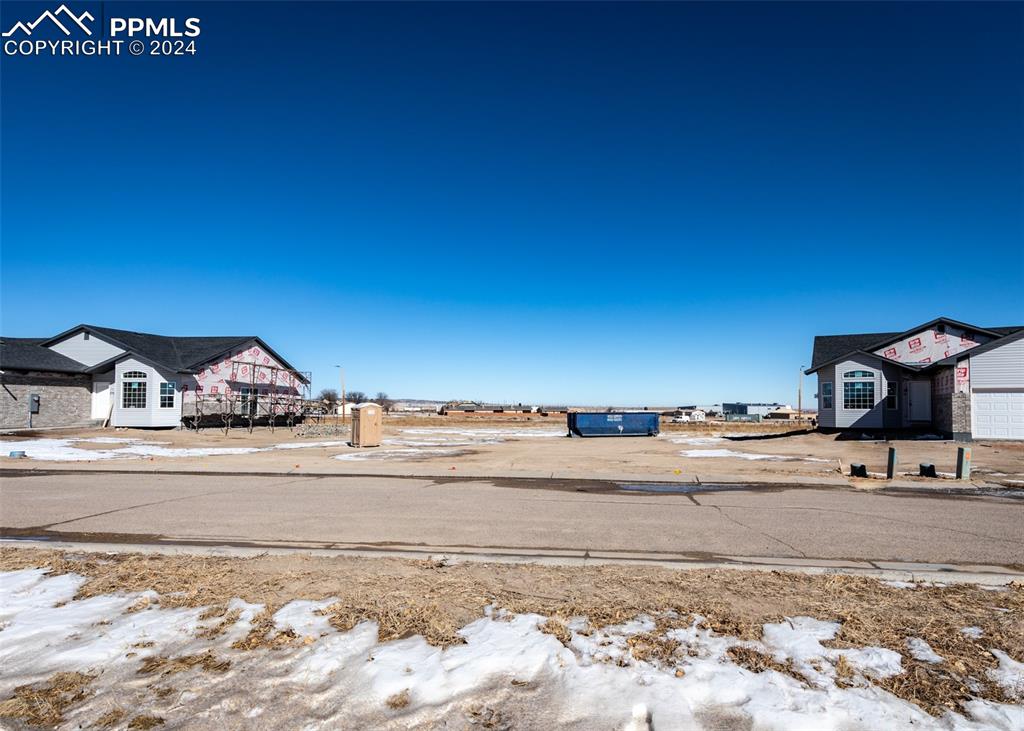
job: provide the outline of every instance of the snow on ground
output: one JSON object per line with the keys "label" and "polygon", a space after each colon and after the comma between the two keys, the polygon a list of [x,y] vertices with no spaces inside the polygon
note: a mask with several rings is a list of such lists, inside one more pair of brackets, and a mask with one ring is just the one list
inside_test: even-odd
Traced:
{"label": "snow on ground", "polygon": [[[967,705],[970,717],[949,713],[939,720],[867,682],[902,672],[900,653],[874,647],[835,649],[820,644],[835,636],[841,625],[800,616],[765,626],[762,642],[745,641],[704,628],[701,618],[668,633],[680,646],[667,662],[637,660],[629,651],[629,637],[656,629],[654,618],[643,616],[622,624],[590,631],[583,616],[570,622],[568,647],[540,629],[547,618],[533,614],[510,615],[497,608],[459,630],[466,643],[441,649],[416,636],[380,644],[375,623],[364,621],[345,633],[335,629],[321,612],[338,599],[290,602],[272,616],[277,631],[292,630],[298,639],[272,648],[233,650],[231,644],[248,633],[261,606],[234,600],[228,608],[240,614],[222,635],[203,632],[220,623],[221,617],[203,618],[203,608],[165,610],[154,592],[73,599],[85,579],[73,574],[49,576],[39,569],[0,573],[0,667],[0,699],[9,696],[18,685],[43,681],[58,670],[96,674],[83,703],[65,713],[64,729],[91,725],[113,706],[161,715],[171,727],[180,724],[213,727],[235,726],[243,715],[266,728],[378,727],[395,718],[400,725],[437,725],[464,703],[505,701],[551,728],[622,728],[646,709],[655,729],[725,728],[706,718],[709,710],[733,720],[729,727],[806,730],[887,729],[969,731],[1021,729],[1024,719],[1022,707],[976,700]],[[180,673],[151,676],[138,673],[145,658],[179,657],[208,652],[231,665],[217,673],[196,667]],[[756,649],[796,668],[806,681],[771,670],[755,674],[734,663],[728,652],[733,647]],[[1008,687],[1019,687],[1021,664],[999,652],[998,681]],[[835,665],[843,657],[856,673],[849,688],[837,686]],[[172,704],[147,693],[147,682],[171,688]],[[533,688],[526,704],[515,705],[515,686]],[[387,706],[398,696],[408,703],[395,705]]]}
{"label": "snow on ground", "polygon": [[402,428],[400,437],[382,439],[382,448],[337,455],[333,458],[345,461],[397,461],[427,457],[463,454],[466,449],[479,446],[500,444],[509,439],[522,439],[564,437],[565,431],[533,428],[467,428],[445,427]]}
{"label": "snow on ground", "polygon": [[348,440],[336,440],[332,441],[310,442],[297,442],[281,443],[273,445],[272,449],[279,450],[288,449],[311,448],[327,448],[331,447],[344,446],[348,445]]}
{"label": "snow on ground", "polygon": [[34,439],[21,441],[0,441],[0,454],[6,456],[12,451],[24,451],[26,456],[30,459],[52,461],[83,461],[109,459],[117,458],[124,455],[117,454],[115,450],[95,450],[78,448],[71,446],[72,440],[64,439]]}
{"label": "snow on ground", "polygon": [[706,437],[696,437],[670,438],[669,441],[674,444],[696,445],[706,445],[720,443],[726,440],[725,438],[720,436],[708,436]]}
{"label": "snow on ground", "polygon": [[913,657],[921,661],[934,664],[942,663],[944,659],[934,651],[927,641],[919,638],[908,638],[906,641],[907,647]]}
{"label": "snow on ground", "polygon": [[[280,450],[347,446],[348,440],[310,442],[296,441],[264,447],[166,447],[167,442],[146,441],[132,438],[94,437],[90,438],[43,438],[18,441],[0,441],[0,454],[5,456],[12,451],[24,451],[29,459],[48,461],[88,461],[153,457],[198,457],[248,454]],[[546,438],[565,435],[565,431],[533,428],[424,428],[402,429],[409,437],[383,439],[385,445],[409,449],[393,449],[385,454],[377,451],[376,456],[359,454],[341,455],[335,458],[348,460],[397,459],[434,454],[457,454],[458,448],[501,443],[509,439]],[[84,449],[73,445],[81,443],[112,445],[105,449]],[[415,448],[445,448],[441,449],[419,449]]]}
{"label": "snow on ground", "polygon": [[402,448],[392,449],[376,448],[336,455],[332,459],[346,461],[380,461],[416,459],[427,457],[462,454],[464,450],[457,448],[434,448],[419,447],[415,448]]}
{"label": "snow on ground", "polygon": [[751,453],[740,452],[729,449],[691,449],[680,451],[681,456],[693,458],[722,458],[731,457],[755,461],[794,461],[825,462],[829,460],[817,458]]}
{"label": "snow on ground", "polygon": [[1006,692],[1009,697],[1015,700],[1024,702],[1024,663],[1016,661],[1000,650],[992,649],[993,654],[1000,663],[996,670],[990,671],[990,675]]}
{"label": "snow on ground", "polygon": [[[51,461],[87,461],[149,457],[195,457],[246,454],[287,447],[282,445],[266,448],[242,447],[207,447],[185,448],[166,447],[167,442],[153,442],[136,439],[122,439],[111,437],[69,438],[64,439],[44,438],[15,441],[0,441],[0,454],[5,456],[12,451],[24,451],[29,459]],[[102,449],[84,449],[72,446],[77,443],[92,443],[108,445],[125,445]],[[317,446],[308,443],[295,446]]]}
{"label": "snow on ground", "polygon": [[893,588],[904,589],[917,589],[918,583],[893,580],[883,580],[881,583]]}

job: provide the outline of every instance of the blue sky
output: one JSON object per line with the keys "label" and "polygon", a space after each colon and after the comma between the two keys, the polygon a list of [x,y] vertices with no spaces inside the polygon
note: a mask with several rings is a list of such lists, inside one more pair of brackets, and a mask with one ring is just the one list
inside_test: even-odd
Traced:
{"label": "blue sky", "polygon": [[[258,334],[299,367],[313,371],[315,389],[336,383],[335,363],[345,363],[349,387],[396,396],[584,404],[675,404],[745,400],[794,402],[799,367],[808,363],[814,334],[901,329],[943,315],[985,326],[1024,325],[1024,5],[1015,3],[568,4],[113,3],[68,3],[77,12],[203,19],[194,58],[3,58],[0,91],[0,327],[6,336],[45,336],[81,322],[170,334]],[[55,5],[4,1],[0,9],[3,28]]]}

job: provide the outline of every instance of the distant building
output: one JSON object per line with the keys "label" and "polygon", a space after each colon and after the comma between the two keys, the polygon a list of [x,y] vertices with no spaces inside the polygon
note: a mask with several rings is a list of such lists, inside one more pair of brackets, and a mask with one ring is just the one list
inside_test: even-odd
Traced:
{"label": "distant building", "polygon": [[765,418],[768,414],[785,405],[777,403],[752,403],[734,402],[734,403],[722,403],[723,414],[728,415],[757,415]]}

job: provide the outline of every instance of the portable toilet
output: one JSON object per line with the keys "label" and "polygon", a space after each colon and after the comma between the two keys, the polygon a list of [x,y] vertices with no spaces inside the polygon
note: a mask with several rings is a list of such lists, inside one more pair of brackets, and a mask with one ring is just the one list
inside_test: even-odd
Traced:
{"label": "portable toilet", "polygon": [[351,447],[376,447],[381,445],[382,419],[382,407],[375,403],[363,403],[352,407],[351,412],[352,418]]}

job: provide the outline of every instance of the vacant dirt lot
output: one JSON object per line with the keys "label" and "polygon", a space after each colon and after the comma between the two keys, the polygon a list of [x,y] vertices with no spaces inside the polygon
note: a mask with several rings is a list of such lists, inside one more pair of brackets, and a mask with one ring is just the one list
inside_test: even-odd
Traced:
{"label": "vacant dirt lot", "polygon": [[[358,450],[348,446],[346,433],[301,436],[287,429],[232,430],[228,435],[215,428],[197,432],[174,430],[101,430],[40,432],[0,438],[0,467],[46,468],[294,473],[502,476],[710,481],[804,482],[824,484],[853,484],[868,488],[884,485],[882,480],[848,480],[850,462],[864,463],[872,473],[884,473],[888,446],[898,448],[900,480],[925,486],[954,486],[953,481],[918,480],[918,463],[932,462],[940,473],[953,473],[958,444],[940,440],[903,440],[891,442],[843,439],[818,433],[784,433],[793,426],[710,423],[701,425],[666,425],[659,437],[564,439],[564,421],[553,417],[532,419],[482,418],[451,420],[430,417],[387,420],[384,444],[379,448]],[[973,443],[973,482],[1024,488],[1024,443]],[[7,458],[7,452],[38,440],[101,440],[70,442],[76,450],[84,450],[74,462]],[[132,439],[134,452],[100,460],[112,450],[123,449]],[[220,450],[262,450],[245,453],[215,453]],[[209,450],[214,453],[190,454],[178,450]],[[89,462],[92,450],[98,459]]]}

